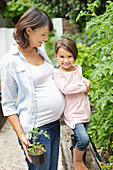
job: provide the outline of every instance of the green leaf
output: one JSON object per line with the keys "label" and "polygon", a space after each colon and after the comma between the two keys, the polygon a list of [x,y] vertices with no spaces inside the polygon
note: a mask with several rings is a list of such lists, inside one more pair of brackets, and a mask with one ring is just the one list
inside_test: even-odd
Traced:
{"label": "green leaf", "polygon": [[112,97],[111,95],[110,100],[113,104],[113,96]]}
{"label": "green leaf", "polygon": [[38,143],[37,143],[36,146],[36,148],[39,148],[43,145]]}
{"label": "green leaf", "polygon": [[32,148],[28,148],[28,150],[30,153],[34,153],[34,149]]}

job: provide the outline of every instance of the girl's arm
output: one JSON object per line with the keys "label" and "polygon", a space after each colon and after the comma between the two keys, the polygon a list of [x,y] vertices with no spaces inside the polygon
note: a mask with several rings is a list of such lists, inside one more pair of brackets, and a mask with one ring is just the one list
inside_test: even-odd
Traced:
{"label": "girl's arm", "polygon": [[85,94],[88,95],[89,89],[91,85],[91,82],[89,81],[83,81],[86,86],[86,90]]}
{"label": "girl's arm", "polygon": [[54,73],[53,73],[55,81],[57,86],[61,91],[63,94],[68,94],[81,93],[86,92],[86,86],[81,80],[81,83],[74,83],[70,82],[70,84],[66,79],[60,72],[54,71]]}
{"label": "girl's arm", "polygon": [[83,79],[82,77],[83,81],[86,86],[86,90],[85,94],[87,95],[89,91],[90,85],[91,87],[91,82],[87,79],[83,77]]}

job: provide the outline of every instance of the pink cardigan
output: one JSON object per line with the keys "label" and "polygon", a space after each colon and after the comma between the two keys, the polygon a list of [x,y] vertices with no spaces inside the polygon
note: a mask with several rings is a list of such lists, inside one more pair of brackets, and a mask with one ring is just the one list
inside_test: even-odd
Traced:
{"label": "pink cardigan", "polygon": [[90,81],[83,77],[82,73],[82,69],[80,65],[75,65],[76,67],[76,71],[66,72],[63,71],[59,69],[54,69],[53,75],[57,86],[65,96],[65,107],[64,111],[63,116],[65,122],[69,127],[73,129],[74,128],[76,124],[81,123],[85,123],[90,121],[90,108],[89,99],[87,95],[85,95],[86,89],[86,87],[83,81]]}

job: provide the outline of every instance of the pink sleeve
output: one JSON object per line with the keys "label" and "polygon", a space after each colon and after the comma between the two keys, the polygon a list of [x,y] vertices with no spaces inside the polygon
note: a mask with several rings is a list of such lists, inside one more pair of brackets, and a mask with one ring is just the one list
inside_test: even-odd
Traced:
{"label": "pink sleeve", "polygon": [[87,82],[88,80],[91,84],[90,80],[87,79],[83,77],[82,80],[82,81]]}
{"label": "pink sleeve", "polygon": [[63,94],[68,94],[81,93],[86,92],[86,87],[84,83],[78,83],[80,84],[74,83],[76,84],[71,83],[70,84],[62,74],[61,72],[54,71],[54,74],[53,72],[54,79],[58,88],[60,89]]}

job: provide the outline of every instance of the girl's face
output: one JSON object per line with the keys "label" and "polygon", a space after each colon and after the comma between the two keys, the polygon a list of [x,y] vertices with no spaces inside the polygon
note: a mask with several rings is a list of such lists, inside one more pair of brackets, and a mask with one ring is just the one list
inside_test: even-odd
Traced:
{"label": "girl's face", "polygon": [[60,47],[56,55],[55,53],[56,58],[57,57],[59,64],[61,67],[59,67],[63,70],[71,71],[72,67],[73,68],[72,64],[74,63],[74,58],[72,54],[71,52],[70,54],[70,52],[66,50],[61,47]]}
{"label": "girl's face", "polygon": [[29,36],[29,40],[30,46],[31,48],[36,47],[41,47],[41,46],[43,42],[48,40],[49,27],[47,24],[46,26],[39,28],[38,28],[34,30],[33,30],[30,28],[26,28],[26,31]]}

